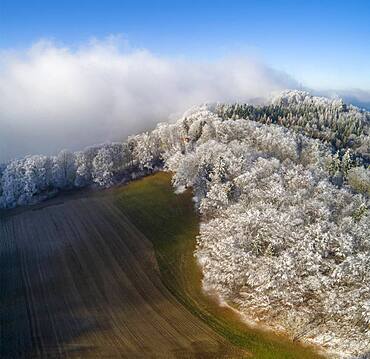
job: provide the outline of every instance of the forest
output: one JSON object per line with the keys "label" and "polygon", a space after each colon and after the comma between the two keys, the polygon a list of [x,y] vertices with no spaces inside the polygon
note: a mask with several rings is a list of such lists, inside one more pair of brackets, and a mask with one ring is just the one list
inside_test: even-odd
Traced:
{"label": "forest", "polygon": [[173,185],[178,193],[191,186],[195,207],[202,217],[195,255],[202,268],[204,289],[218,292],[221,298],[253,320],[289,334],[293,339],[318,344],[330,352],[353,356],[370,352],[370,235],[369,206],[370,184],[370,113],[336,99],[317,97],[303,91],[286,91],[260,106],[244,104],[207,104],[193,107],[175,122],[160,123],[154,130],[129,137],[126,141],[94,145],[77,152],[62,150],[57,156],[31,155],[0,165],[0,207],[5,209],[40,202],[61,192],[84,187],[107,188],[163,169],[173,173]]}

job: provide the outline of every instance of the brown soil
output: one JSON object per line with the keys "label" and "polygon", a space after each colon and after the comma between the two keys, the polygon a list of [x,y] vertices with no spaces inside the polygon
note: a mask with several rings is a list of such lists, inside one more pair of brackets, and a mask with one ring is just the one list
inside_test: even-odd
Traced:
{"label": "brown soil", "polygon": [[94,195],[80,197],[58,198],[43,206],[10,212],[0,218],[0,253],[1,257],[0,288],[1,311],[0,358],[31,358],[35,357],[56,358],[195,358],[245,357],[247,353],[234,347],[176,300],[162,283],[151,242],[124,216],[110,196]]}

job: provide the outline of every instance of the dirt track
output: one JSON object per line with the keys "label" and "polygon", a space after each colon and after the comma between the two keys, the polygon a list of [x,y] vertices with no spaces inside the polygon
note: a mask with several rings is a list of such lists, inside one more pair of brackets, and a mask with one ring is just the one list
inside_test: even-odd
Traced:
{"label": "dirt track", "polygon": [[56,357],[107,358],[117,357],[132,358],[141,357],[145,358],[230,357],[240,357],[240,351],[232,348],[226,341],[181,305],[169,292],[161,282],[151,242],[141,234],[116,206],[109,196],[94,196],[82,198],[67,198],[64,202],[59,199],[52,205],[20,211],[0,219],[0,236],[1,272],[0,291],[1,307],[0,358]]}

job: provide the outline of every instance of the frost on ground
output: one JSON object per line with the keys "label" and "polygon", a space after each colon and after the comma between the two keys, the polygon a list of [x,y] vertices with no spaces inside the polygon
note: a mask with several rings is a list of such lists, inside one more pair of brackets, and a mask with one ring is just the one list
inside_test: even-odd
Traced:
{"label": "frost on ground", "polygon": [[347,357],[365,355],[370,349],[370,224],[368,211],[370,190],[370,138],[369,134],[370,114],[336,100],[314,97],[306,93],[294,91],[283,93],[264,106],[234,105],[206,105],[192,108],[174,124],[159,124],[155,130],[129,138],[127,142],[95,146],[77,153],[63,152],[57,157],[31,156],[11,163],[1,169],[2,177],[0,190],[2,206],[7,207],[28,203],[47,191],[92,185],[107,187],[120,181],[164,167],[174,173],[173,184],[180,191],[192,186],[195,204],[201,215],[202,221],[195,254],[203,268],[205,287],[216,291],[228,302],[253,319],[290,334],[292,338],[318,344],[327,350]]}

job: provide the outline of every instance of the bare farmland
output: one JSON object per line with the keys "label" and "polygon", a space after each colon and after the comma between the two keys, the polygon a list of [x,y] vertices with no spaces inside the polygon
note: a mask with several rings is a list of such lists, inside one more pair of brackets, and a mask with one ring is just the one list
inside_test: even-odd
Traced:
{"label": "bare farmland", "polygon": [[3,217],[0,225],[1,251],[1,357],[154,357],[165,357],[222,356],[231,348],[225,341],[178,303],[161,282],[151,244],[116,207],[109,197],[68,199],[43,208],[31,209]]}
{"label": "bare farmland", "polygon": [[253,356],[257,358],[319,358],[312,350],[279,337],[248,328],[230,311],[203,293],[200,287],[201,275],[193,257],[194,239],[198,231],[198,219],[193,211],[190,192],[177,196],[173,194],[168,173],[159,173],[123,187],[97,193],[80,192],[59,197],[37,206],[8,211],[0,215],[0,301],[0,358],[236,358]]}

